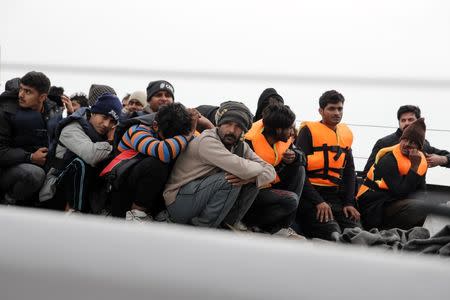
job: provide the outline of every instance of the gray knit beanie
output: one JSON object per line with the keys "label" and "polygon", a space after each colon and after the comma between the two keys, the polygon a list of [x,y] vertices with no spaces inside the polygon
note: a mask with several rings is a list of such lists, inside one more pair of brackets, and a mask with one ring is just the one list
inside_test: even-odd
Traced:
{"label": "gray knit beanie", "polygon": [[241,126],[244,132],[247,132],[252,124],[252,120],[253,116],[250,111],[244,103],[233,101],[228,101],[223,103],[222,103],[216,113],[215,119],[218,127],[225,123],[230,122],[235,122]]}
{"label": "gray knit beanie", "polygon": [[112,94],[113,95],[117,95],[115,91],[112,87],[106,85],[92,84],[89,91],[88,98],[88,105],[90,106],[94,105],[94,104],[100,96],[106,93]]}

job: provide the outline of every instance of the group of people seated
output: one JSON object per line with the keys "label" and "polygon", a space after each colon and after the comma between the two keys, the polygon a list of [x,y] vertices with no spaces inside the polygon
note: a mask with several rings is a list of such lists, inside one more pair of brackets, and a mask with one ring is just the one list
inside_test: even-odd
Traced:
{"label": "group of people seated", "polygon": [[398,110],[399,130],[377,141],[363,172],[363,180],[358,185],[352,151],[353,135],[351,129],[341,122],[345,100],[343,95],[334,90],[325,91],[319,98],[319,121],[303,122],[296,128],[296,115],[274,88],[268,88],[261,94],[254,116],[244,103],[233,101],[223,102],[220,106],[204,105],[189,109],[175,99],[172,83],[162,80],[150,82],[145,91],[135,91],[121,101],[111,86],[92,84],[88,96],[80,93],[68,98],[62,88],[52,87],[46,74],[33,71],[9,81],[0,97],[0,197],[2,204],[28,206],[64,211],[68,214],[81,213],[109,215],[132,222],[167,222],[197,226],[257,232],[296,238],[318,238],[336,241],[345,228],[360,227],[366,229],[410,228],[423,225],[426,215],[414,199],[426,200],[425,179],[427,168],[438,166],[450,167],[450,152],[431,147],[425,137],[426,127],[419,108],[412,105],[404,105]]}

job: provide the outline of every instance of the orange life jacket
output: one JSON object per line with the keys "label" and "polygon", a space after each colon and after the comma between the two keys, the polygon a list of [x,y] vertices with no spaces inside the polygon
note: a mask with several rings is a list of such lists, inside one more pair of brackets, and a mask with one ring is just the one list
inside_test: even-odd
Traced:
{"label": "orange life jacket", "polygon": [[[286,142],[278,141],[272,146],[268,143],[265,137],[262,133],[264,129],[263,123],[262,119],[252,124],[251,128],[245,136],[245,139],[252,142],[254,152],[262,159],[273,166],[277,166],[282,160],[283,155],[293,142],[291,138]],[[276,183],[280,181],[280,179],[277,174],[275,181],[272,183]]]}
{"label": "orange life jacket", "polygon": [[[385,155],[392,152],[397,163],[398,167],[398,171],[401,176],[405,176],[409,171],[411,167],[411,162],[407,156],[403,155],[400,149],[400,145],[398,144],[393,146],[384,148],[377,153],[375,161],[367,173],[367,177],[361,186],[356,197],[357,199],[367,191],[370,189],[375,189],[388,190],[389,188],[383,178],[376,180],[374,178],[374,171],[379,160]],[[423,176],[426,174],[428,166],[425,156],[422,152],[419,152],[421,157],[421,161],[418,168],[417,173],[418,175]]]}
{"label": "orange life jacket", "polygon": [[349,127],[344,124],[337,124],[336,132],[320,122],[303,122],[300,127],[307,126],[311,132],[313,153],[307,156],[307,174],[312,184],[323,186],[338,186],[341,182],[344,168],[345,168],[348,153],[351,148],[353,140],[353,135]]}

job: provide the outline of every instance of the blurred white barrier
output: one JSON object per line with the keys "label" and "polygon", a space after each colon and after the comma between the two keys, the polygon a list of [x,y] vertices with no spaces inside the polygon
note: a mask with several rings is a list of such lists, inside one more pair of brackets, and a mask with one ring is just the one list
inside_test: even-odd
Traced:
{"label": "blurred white barrier", "polygon": [[0,299],[109,299],[332,299],[450,299],[450,261],[436,257],[393,254],[364,248],[348,247],[278,239],[211,230],[204,230],[167,224],[136,225],[93,217],[67,217],[51,212],[1,207],[0,212]]}

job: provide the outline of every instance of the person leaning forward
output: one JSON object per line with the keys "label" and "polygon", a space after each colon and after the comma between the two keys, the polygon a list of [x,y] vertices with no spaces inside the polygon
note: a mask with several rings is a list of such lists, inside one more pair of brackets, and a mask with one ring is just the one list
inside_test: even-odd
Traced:
{"label": "person leaning forward", "polygon": [[227,224],[232,226],[237,224],[243,217],[252,204],[258,193],[258,189],[271,183],[275,178],[276,174],[273,167],[258,157],[243,140],[243,134],[248,131],[252,121],[252,116],[248,108],[241,102],[228,101],[221,104],[216,115],[217,127],[203,131],[200,135],[192,140],[188,148],[179,157],[175,164],[164,191],[164,197],[168,212],[172,221],[179,223],[207,227],[217,227]]}
{"label": "person leaning forward", "polygon": [[423,226],[426,215],[418,204],[417,198],[425,198],[425,177],[427,170],[427,162],[426,157],[422,151],[425,139],[425,126],[424,119],[420,118],[408,126],[403,132],[399,144],[381,149],[376,156],[375,162],[371,167],[358,193],[357,198],[361,212],[363,225],[367,230],[375,227],[385,229],[396,228],[409,229],[415,226]]}
{"label": "person leaning forward", "polygon": [[305,175],[303,153],[293,147],[293,138],[292,138],[295,119],[295,115],[288,106],[281,104],[271,104],[265,108],[262,114],[262,119],[253,123],[252,127],[245,137],[247,142],[255,153],[267,162],[274,166],[277,173],[276,180],[272,182],[271,186],[260,190],[256,199],[244,218],[244,221],[247,226],[256,226],[263,231],[279,235],[291,236],[295,233],[290,227],[295,218],[298,206],[300,195],[302,191]]}
{"label": "person leaning forward", "polygon": [[297,220],[306,236],[331,240],[335,240],[344,229],[359,226],[360,215],[355,206],[354,198],[355,184],[355,171],[351,147],[353,139],[352,131],[346,125],[341,123],[343,112],[344,97],[336,91],[332,90],[324,93],[319,100],[319,112],[323,120],[316,122],[307,122],[303,123],[295,144],[307,155],[307,163],[306,170],[307,176],[297,216]]}

